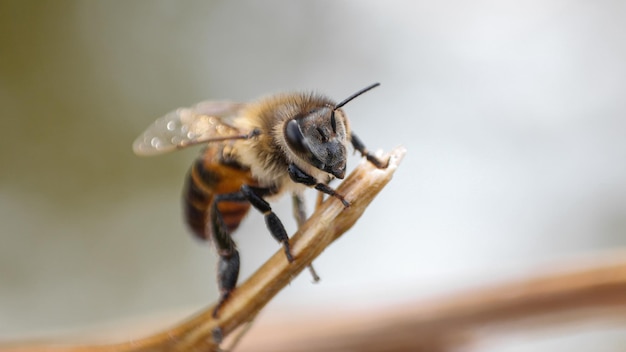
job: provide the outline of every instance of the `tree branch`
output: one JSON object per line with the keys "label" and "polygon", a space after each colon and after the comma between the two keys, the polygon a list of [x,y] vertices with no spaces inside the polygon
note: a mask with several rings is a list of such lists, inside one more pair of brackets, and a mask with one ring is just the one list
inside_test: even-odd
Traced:
{"label": "tree branch", "polygon": [[168,330],[142,339],[129,342],[108,345],[64,346],[49,344],[42,345],[18,346],[10,350],[82,352],[89,351],[217,351],[221,340],[239,327],[251,321],[272,298],[306,267],[328,246],[351,227],[363,213],[368,205],[390,180],[406,152],[405,148],[396,148],[389,155],[389,166],[385,169],[378,169],[364,160],[340,185],[337,190],[351,205],[347,208],[338,200],[332,197],[326,200],[303,225],[290,241],[292,253],[296,259],[293,263],[288,263],[282,249],[273,256],[246,281],[236,288],[229,299],[220,310],[218,319],[212,319],[213,307],[209,307],[195,316]]}

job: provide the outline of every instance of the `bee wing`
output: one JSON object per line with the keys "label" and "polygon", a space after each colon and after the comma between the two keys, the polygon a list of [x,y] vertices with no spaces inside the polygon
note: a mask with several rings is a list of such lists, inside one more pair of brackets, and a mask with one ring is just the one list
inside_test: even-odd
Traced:
{"label": "bee wing", "polygon": [[158,119],[143,132],[133,143],[133,150],[135,154],[143,156],[162,154],[193,145],[209,142],[213,139],[222,140],[226,137],[242,134],[240,130],[234,126],[233,121],[244,104],[224,101],[206,101],[189,108],[179,108]]}

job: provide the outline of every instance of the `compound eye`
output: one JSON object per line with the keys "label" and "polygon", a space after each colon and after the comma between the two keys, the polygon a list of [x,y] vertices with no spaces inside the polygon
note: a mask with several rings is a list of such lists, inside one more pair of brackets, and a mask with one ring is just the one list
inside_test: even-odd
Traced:
{"label": "compound eye", "polygon": [[288,144],[293,150],[300,153],[305,155],[310,154],[304,140],[304,137],[300,129],[298,122],[294,118],[287,123],[285,130],[285,137]]}

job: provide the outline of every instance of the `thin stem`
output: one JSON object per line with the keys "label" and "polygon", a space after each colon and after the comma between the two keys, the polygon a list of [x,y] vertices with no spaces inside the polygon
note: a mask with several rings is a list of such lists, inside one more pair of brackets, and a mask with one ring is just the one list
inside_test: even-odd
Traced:
{"label": "thin stem", "polygon": [[364,159],[336,190],[343,196],[352,204],[348,209],[337,198],[329,197],[302,226],[290,241],[295,261],[290,264],[286,259],[284,253],[281,249],[250,277],[233,291],[231,296],[221,309],[218,320],[212,317],[213,307],[208,307],[193,317],[167,330],[142,339],[121,343],[105,345],[64,346],[45,344],[39,344],[10,349],[3,349],[3,351],[43,351],[69,352],[108,351],[218,351],[219,342],[239,327],[251,321],[266,304],[296,276],[314,260],[322,251],[351,227],[363,213],[368,205],[390,180],[406,152],[404,148],[398,147],[388,155],[390,162],[386,169],[378,169]]}

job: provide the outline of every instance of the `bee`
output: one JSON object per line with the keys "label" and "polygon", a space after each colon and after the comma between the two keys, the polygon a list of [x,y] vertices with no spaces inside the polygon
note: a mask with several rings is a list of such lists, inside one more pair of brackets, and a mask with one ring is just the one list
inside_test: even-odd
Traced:
{"label": "bee", "polygon": [[240,259],[236,244],[231,236],[252,206],[263,214],[269,232],[283,246],[287,261],[293,262],[288,235],[281,221],[273,211],[267,199],[291,192],[294,202],[294,214],[299,225],[305,221],[302,192],[308,186],[324,194],[336,198],[347,208],[350,202],[328,185],[333,178],[343,179],[345,175],[348,144],[379,168],[384,168],[387,164],[368,151],[363,143],[352,131],[342,107],[355,98],[379,85],[375,83],[355,93],[338,103],[324,96],[311,93],[294,93],[273,95],[248,104],[223,101],[206,101],[189,108],[179,108],[156,120],[133,144],[134,153],[141,156],[157,155],[200,144],[206,146],[191,166],[183,191],[185,220],[195,236],[203,240],[211,240],[215,246],[219,257],[218,270],[218,284],[220,291],[220,299],[213,313],[214,318],[237,284],[240,264]]}

